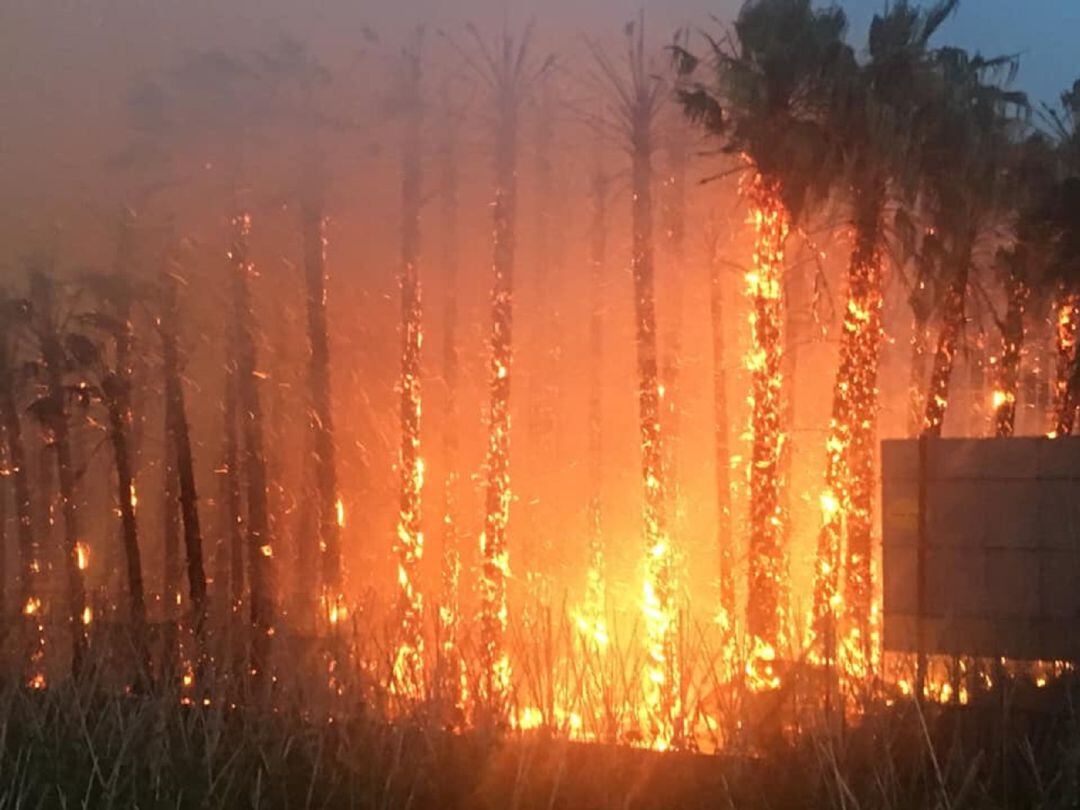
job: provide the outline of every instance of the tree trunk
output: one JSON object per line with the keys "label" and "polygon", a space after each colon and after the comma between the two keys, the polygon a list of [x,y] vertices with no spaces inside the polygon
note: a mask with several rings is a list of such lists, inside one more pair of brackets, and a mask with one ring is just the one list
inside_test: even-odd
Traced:
{"label": "tree trunk", "polygon": [[1009,259],[1012,263],[1009,268],[1005,283],[1007,304],[1004,321],[1001,325],[1002,351],[997,370],[998,377],[992,403],[994,411],[994,435],[998,437],[1009,437],[1015,434],[1016,406],[1019,393],[1021,355],[1024,341],[1024,312],[1029,292],[1020,267],[1016,263],[1021,261],[1021,255],[1014,255]]}
{"label": "tree trunk", "polygon": [[735,556],[732,527],[732,507],[730,473],[731,457],[728,444],[728,422],[726,362],[724,332],[722,265],[719,260],[719,234],[714,227],[709,236],[710,303],[713,371],[713,405],[715,448],[715,468],[717,499],[717,548],[719,559],[719,594],[721,611],[726,623],[725,632],[733,634],[736,617],[734,564]]}
{"label": "tree trunk", "polygon": [[20,646],[23,651],[24,682],[32,687],[44,686],[44,631],[41,593],[39,548],[34,532],[33,511],[26,454],[23,442],[18,407],[15,396],[15,372],[11,364],[11,347],[8,329],[0,326],[0,361],[4,366],[0,371],[0,418],[6,443],[7,459],[14,485],[14,497],[16,514],[19,568],[19,584],[18,601],[22,622]]}
{"label": "tree trunk", "polygon": [[443,450],[445,470],[443,519],[442,523],[441,586],[439,618],[440,672],[437,681],[441,703],[456,713],[460,710],[463,696],[461,687],[462,665],[458,643],[460,616],[460,582],[461,560],[459,543],[457,506],[458,460],[458,348],[457,344],[458,298],[458,195],[459,181],[457,139],[457,122],[454,111],[446,110],[444,117],[448,123],[442,165],[443,272],[445,280],[443,335],[443,376],[446,387],[445,424],[443,434]]}
{"label": "tree trunk", "polygon": [[487,482],[484,528],[480,543],[481,565],[479,594],[480,604],[480,702],[494,718],[503,718],[507,707],[509,664],[504,647],[507,610],[506,579],[509,572],[507,529],[512,496],[510,486],[510,409],[513,309],[513,283],[517,194],[516,172],[519,100],[513,87],[498,92],[495,153],[495,187],[493,207],[493,280],[491,296],[492,328],[490,342],[490,407],[488,443],[486,456]]}
{"label": "tree trunk", "polygon": [[856,246],[851,263],[848,313],[853,333],[853,361],[850,380],[851,422],[847,467],[846,516],[847,541],[844,562],[844,595],[848,628],[844,647],[855,665],[867,672],[874,654],[871,620],[873,609],[872,559],[873,555],[873,498],[875,487],[877,421],[878,413],[878,378],[881,348],[884,336],[882,319],[883,299],[882,259],[880,250],[886,188],[883,182],[872,181],[857,203],[860,217],[856,223]]}
{"label": "tree trunk", "polygon": [[[104,386],[109,428],[109,437],[112,445],[117,478],[117,498],[121,521],[122,535],[127,570],[130,628],[138,664],[140,681],[145,682],[150,678],[150,658],[147,635],[145,599],[136,515],[135,493],[127,431],[128,415],[126,393],[128,382],[121,377]],[[119,367],[116,375],[122,375],[122,371]],[[111,386],[116,389],[110,393]]]}
{"label": "tree trunk", "polygon": [[233,244],[230,253],[233,281],[233,316],[235,327],[236,389],[244,451],[244,468],[247,486],[247,534],[248,568],[250,583],[250,609],[251,641],[250,670],[257,685],[266,686],[269,682],[270,650],[275,621],[273,546],[269,531],[267,481],[264,447],[263,413],[258,384],[261,374],[257,365],[254,315],[250,299],[249,278],[254,267],[248,257],[248,243],[251,227],[251,216],[242,212],[233,219]]}
{"label": "tree trunk", "polygon": [[682,535],[682,519],[681,488],[679,468],[679,446],[681,429],[680,398],[680,378],[682,347],[684,286],[686,258],[685,220],[687,215],[686,192],[687,154],[686,134],[680,123],[669,137],[668,150],[669,172],[664,184],[665,196],[665,239],[669,253],[667,271],[672,302],[671,312],[667,322],[666,345],[661,373],[664,444],[665,455],[664,462],[666,493],[670,517],[676,537]]}
{"label": "tree trunk", "polygon": [[175,683],[179,669],[180,652],[179,635],[179,610],[181,602],[179,548],[180,520],[174,444],[171,434],[170,402],[166,398],[165,409],[165,434],[166,438],[162,468],[162,485],[164,498],[163,511],[163,610],[165,624],[163,634],[164,645],[162,669],[163,680],[170,684]]}
{"label": "tree trunk", "polygon": [[207,608],[207,589],[194,463],[181,371],[175,279],[166,279],[166,300],[164,310],[162,341],[164,381],[166,403],[167,434],[174,460],[183,530],[183,538],[191,612],[191,625],[194,632],[200,658],[204,652],[201,648]]}
{"label": "tree trunk", "polygon": [[77,678],[82,674],[88,648],[88,626],[92,617],[86,602],[83,570],[85,550],[80,544],[79,526],[75,490],[75,471],[72,464],[69,428],[66,408],[64,380],[65,361],[64,352],[55,323],[52,280],[40,272],[33,272],[30,279],[31,293],[43,362],[45,367],[47,407],[46,426],[51,435],[51,442],[55,452],[64,527],[64,550],[67,579],[68,617],[72,638],[72,675]]}
{"label": "tree trunk", "polygon": [[[667,525],[664,456],[661,434],[661,404],[655,304],[652,192],[652,105],[647,97],[648,79],[636,75],[637,97],[631,113],[632,251],[631,262],[634,296],[635,337],[639,412],[639,437],[642,455],[643,498],[643,530],[646,550],[645,615],[646,657],[645,689],[652,727],[650,734],[659,746],[671,744],[677,735],[676,725],[681,709],[677,692],[680,683],[676,645],[676,590],[672,548]],[[635,45],[637,56],[636,70],[644,71],[643,43],[639,39]]]}
{"label": "tree trunk", "polygon": [[947,409],[951,376],[959,341],[965,324],[965,310],[967,283],[969,275],[974,237],[970,234],[955,252],[954,274],[946,289],[942,307],[942,326],[935,352],[933,366],[927,391],[926,404],[922,430],[929,437],[940,437]]}
{"label": "tree trunk", "polygon": [[[338,520],[338,489],[336,469],[336,448],[331,401],[330,361],[326,303],[326,253],[325,223],[320,196],[317,191],[305,206],[303,212],[304,261],[309,344],[310,434],[314,453],[318,549],[309,549],[309,565],[320,559],[324,610],[329,616],[341,600],[341,565],[340,526]],[[313,570],[300,569],[304,576],[303,595],[310,609],[315,593]]]}
{"label": "tree trunk", "polygon": [[395,657],[392,689],[406,699],[422,698],[423,679],[423,608],[418,576],[423,550],[421,502],[424,472],[420,451],[422,310],[420,276],[421,141],[422,103],[420,95],[420,55],[414,51],[407,56],[406,114],[403,148],[401,258],[401,325],[400,412],[402,433],[400,456],[400,513],[394,548],[397,557],[398,583],[399,636]]}
{"label": "tree trunk", "polygon": [[1052,436],[1068,436],[1072,434],[1075,422],[1077,403],[1070,382],[1071,374],[1077,359],[1077,347],[1078,325],[1080,321],[1080,293],[1062,291],[1059,296],[1055,335],[1055,344],[1057,357],[1056,374],[1054,389]]}
{"label": "tree trunk", "polygon": [[785,612],[787,597],[787,554],[784,545],[786,515],[781,502],[783,484],[781,466],[784,438],[781,420],[783,404],[783,256],[789,225],[789,217],[775,185],[758,175],[752,190],[752,213],[755,230],[754,264],[748,279],[748,293],[753,310],[751,348],[748,363],[751,373],[752,450],[749,480],[750,516],[750,565],[748,594],[747,627],[751,640],[751,678],[756,687],[773,687],[779,684],[771,663],[779,653],[784,636]]}
{"label": "tree trunk", "polygon": [[603,396],[605,276],[607,244],[609,180],[600,164],[595,171],[592,184],[592,205],[589,300],[589,343],[588,458],[589,499],[587,508],[589,557],[584,612],[591,643],[606,644],[606,569],[602,501],[603,475]]}
{"label": "tree trunk", "polygon": [[558,429],[560,342],[560,323],[555,288],[558,246],[556,217],[560,202],[556,189],[556,175],[553,163],[554,128],[557,112],[550,76],[544,76],[539,94],[539,114],[535,126],[535,165],[536,191],[534,275],[535,283],[531,291],[535,305],[534,334],[530,343],[538,348],[534,369],[530,370],[526,457],[531,460],[532,497],[522,497],[525,520],[519,534],[524,538],[520,565],[524,568],[531,602],[523,619],[527,624],[536,620],[530,605],[550,605],[554,570],[559,561],[553,540],[556,534],[557,508],[561,495],[559,471],[562,463],[562,438]]}

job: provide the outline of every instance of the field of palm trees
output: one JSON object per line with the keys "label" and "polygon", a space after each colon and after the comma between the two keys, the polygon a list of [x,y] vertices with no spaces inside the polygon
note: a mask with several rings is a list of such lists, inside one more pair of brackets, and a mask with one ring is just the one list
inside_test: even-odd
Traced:
{"label": "field of palm trees", "polygon": [[0,806],[39,807],[758,807],[1074,807],[1080,793],[1072,663],[901,654],[885,648],[882,627],[879,439],[954,436],[1072,435],[1080,402],[1080,80],[1051,105],[1025,95],[1018,57],[980,55],[938,42],[959,0],[888,3],[862,36],[838,9],[800,0],[747,0],[731,24],[707,19],[673,32],[656,30],[643,13],[623,26],[561,39],[537,27],[419,27],[397,42],[364,27],[348,57],[334,62],[287,35],[254,50],[189,50],[169,63],[141,65],[116,86],[107,126],[80,146],[92,183],[69,181],[5,222],[0,325]]}

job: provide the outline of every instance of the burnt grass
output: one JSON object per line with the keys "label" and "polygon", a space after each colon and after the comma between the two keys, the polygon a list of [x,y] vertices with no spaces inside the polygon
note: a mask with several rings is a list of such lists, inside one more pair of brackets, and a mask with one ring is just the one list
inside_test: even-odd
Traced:
{"label": "burnt grass", "polygon": [[527,734],[451,733],[425,720],[390,723],[358,704],[337,721],[317,720],[302,710],[250,705],[181,705],[175,694],[121,694],[91,686],[64,684],[39,693],[9,684],[0,697],[0,807],[279,808],[848,808],[1075,807],[1080,805],[1080,731],[1073,705],[1074,684],[1062,682],[1033,695],[1018,689],[991,693],[969,706],[916,706],[912,701],[872,710],[856,724],[806,727],[796,733],[744,741],[742,749],[714,755],[679,752],[660,753],[620,746],[570,742],[539,730]]}

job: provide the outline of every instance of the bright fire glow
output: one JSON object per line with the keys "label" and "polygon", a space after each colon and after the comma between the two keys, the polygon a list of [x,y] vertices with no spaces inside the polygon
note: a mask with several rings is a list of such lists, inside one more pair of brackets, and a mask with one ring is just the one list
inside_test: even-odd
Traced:
{"label": "bright fire glow", "polygon": [[90,557],[90,546],[84,542],[78,541],[75,545],[75,550],[77,566],[79,570],[84,571],[88,569]]}

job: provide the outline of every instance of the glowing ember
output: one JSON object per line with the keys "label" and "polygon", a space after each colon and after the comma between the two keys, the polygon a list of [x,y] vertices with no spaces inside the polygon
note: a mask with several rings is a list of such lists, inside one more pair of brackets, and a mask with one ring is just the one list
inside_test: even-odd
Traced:
{"label": "glowing ember", "polygon": [[79,570],[84,571],[89,567],[90,551],[89,545],[81,541],[80,541],[75,544],[75,549],[77,565]]}

